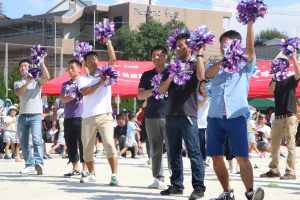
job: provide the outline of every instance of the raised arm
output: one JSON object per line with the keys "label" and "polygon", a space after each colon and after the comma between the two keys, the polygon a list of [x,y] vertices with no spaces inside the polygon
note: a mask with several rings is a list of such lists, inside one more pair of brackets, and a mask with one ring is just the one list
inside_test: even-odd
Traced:
{"label": "raised arm", "polygon": [[41,64],[41,66],[42,76],[40,82],[42,84],[49,80],[50,79],[50,75],[48,70],[45,65],[43,61]]}
{"label": "raised arm", "polygon": [[197,75],[196,73],[198,80],[200,80],[201,81],[205,79],[205,70],[203,58],[204,50],[205,47],[201,47],[200,49],[196,51],[196,55],[197,59],[196,62],[197,66],[196,71]]}
{"label": "raised arm", "polygon": [[295,75],[295,79],[298,80],[300,79],[300,67],[297,60],[297,52],[295,51],[296,52],[292,54],[292,58],[294,63]]}
{"label": "raised arm", "polygon": [[111,67],[114,67],[114,64],[116,60],[116,55],[114,49],[112,45],[112,42],[108,39],[110,38],[106,38],[105,43],[107,46],[108,53],[109,57],[109,61],[108,62]]}
{"label": "raised arm", "polygon": [[248,22],[247,25],[247,29],[246,44],[246,48],[245,53],[248,57],[248,62],[251,63],[255,56],[254,41],[254,37],[253,22]]}
{"label": "raised arm", "polygon": [[207,69],[205,73],[206,78],[208,79],[212,78],[218,74],[220,69],[221,69],[222,63],[222,61],[219,61],[212,66]]}

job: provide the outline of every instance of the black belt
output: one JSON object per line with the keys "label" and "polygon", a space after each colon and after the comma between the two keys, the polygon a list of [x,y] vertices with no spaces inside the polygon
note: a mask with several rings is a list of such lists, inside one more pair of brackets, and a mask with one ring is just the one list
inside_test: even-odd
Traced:
{"label": "black belt", "polygon": [[296,115],[293,113],[288,113],[290,114],[280,115],[275,116],[275,119],[282,119],[294,116]]}

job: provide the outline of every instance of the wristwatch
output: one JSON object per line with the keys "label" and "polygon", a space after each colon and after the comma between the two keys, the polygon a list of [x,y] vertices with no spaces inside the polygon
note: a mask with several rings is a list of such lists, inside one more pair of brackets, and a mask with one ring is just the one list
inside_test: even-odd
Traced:
{"label": "wristwatch", "polygon": [[203,59],[204,56],[200,54],[199,54],[195,56],[198,57],[202,57]]}

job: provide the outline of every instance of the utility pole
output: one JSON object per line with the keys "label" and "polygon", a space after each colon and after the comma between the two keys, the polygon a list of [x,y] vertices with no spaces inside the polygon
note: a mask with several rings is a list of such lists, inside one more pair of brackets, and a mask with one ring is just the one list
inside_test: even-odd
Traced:
{"label": "utility pole", "polygon": [[146,22],[148,22],[149,21],[151,17],[150,12],[150,8],[152,4],[152,0],[149,0],[149,3],[147,7],[146,16]]}
{"label": "utility pole", "polygon": [[3,15],[4,13],[2,0],[0,0],[0,15]]}

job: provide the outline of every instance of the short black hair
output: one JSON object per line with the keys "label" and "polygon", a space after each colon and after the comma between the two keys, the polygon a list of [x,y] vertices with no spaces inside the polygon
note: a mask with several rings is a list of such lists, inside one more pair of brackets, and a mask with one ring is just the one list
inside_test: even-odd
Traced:
{"label": "short black hair", "polygon": [[158,45],[154,46],[151,50],[151,54],[150,54],[151,56],[153,52],[157,50],[161,50],[162,52],[163,53],[167,55],[168,53],[168,52],[167,48],[161,45]]}
{"label": "short black hair", "polygon": [[186,39],[186,42],[190,37],[190,33],[187,31],[184,32],[179,34],[178,34],[175,39],[176,42],[181,39]]}
{"label": "short black hair", "polygon": [[97,52],[93,51],[91,51],[87,53],[83,56],[85,61],[86,61],[88,56],[93,55],[94,55],[98,57],[98,56]]}
{"label": "short black hair", "polygon": [[220,36],[219,41],[221,44],[222,39],[226,37],[232,39],[237,39],[241,41],[242,39],[242,38],[239,32],[238,32],[234,30],[230,30],[225,32]]}
{"label": "short black hair", "polygon": [[82,65],[78,60],[74,59],[73,59],[69,61],[68,64],[69,65],[73,63],[75,63],[77,66],[82,67]]}
{"label": "short black hair", "polygon": [[128,120],[130,120],[134,118],[135,117],[137,116],[133,113],[129,113],[128,118]]}
{"label": "short black hair", "polygon": [[125,118],[124,114],[119,114],[116,116],[116,120],[125,120]]}
{"label": "short black hair", "polygon": [[33,63],[28,59],[22,59],[19,63],[19,67],[20,67],[22,63],[26,62],[31,65]]}

